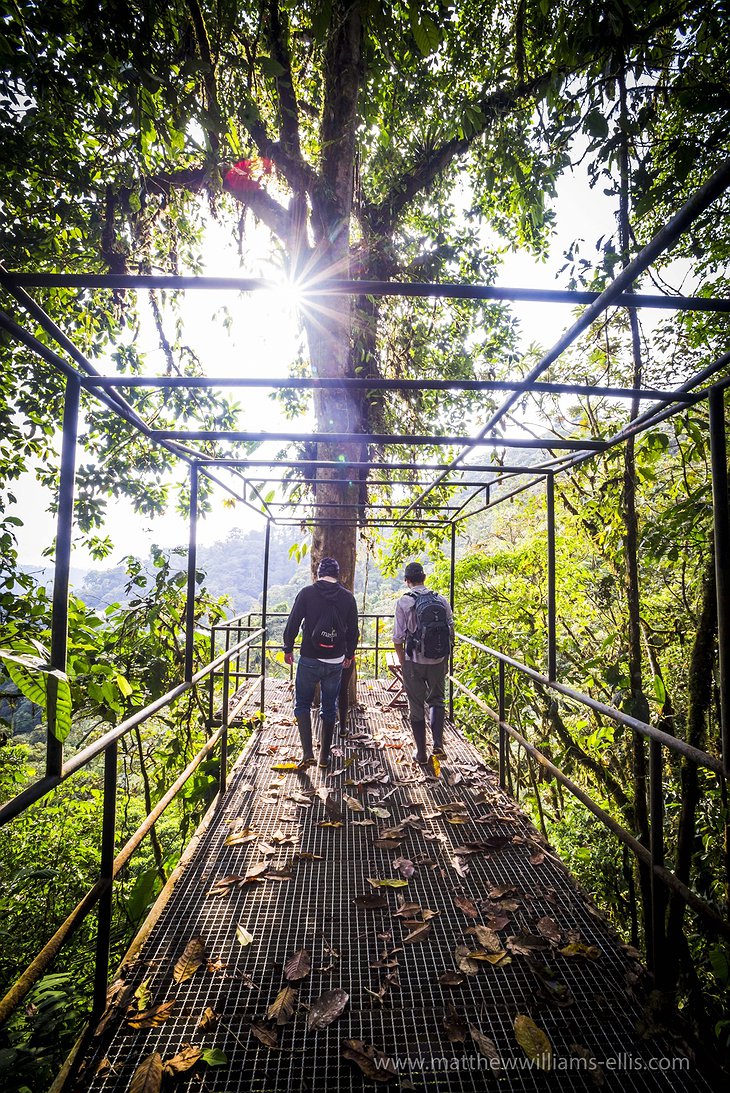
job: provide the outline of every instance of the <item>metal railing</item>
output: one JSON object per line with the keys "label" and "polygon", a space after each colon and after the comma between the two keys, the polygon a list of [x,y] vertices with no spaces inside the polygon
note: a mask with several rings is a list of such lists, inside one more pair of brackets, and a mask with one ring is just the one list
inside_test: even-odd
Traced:
{"label": "metal railing", "polygon": [[[458,639],[498,662],[498,708],[495,712],[482,697],[451,674],[450,679],[453,688],[463,693],[498,725],[499,784],[506,791],[511,783],[509,741],[513,740],[547,772],[572,794],[651,871],[650,901],[651,921],[644,924],[647,935],[647,962],[655,974],[660,968],[664,953],[664,918],[667,889],[701,916],[708,925],[724,938],[730,940],[730,923],[668,868],[665,863],[663,760],[663,747],[724,779],[724,769],[722,760],[622,711],[603,703],[463,634],[457,634]],[[649,769],[649,809],[651,821],[649,846],[645,845],[615,819],[506,720],[506,671],[508,667],[548,690],[553,691],[648,739],[651,746]]]}
{"label": "metal railing", "polygon": [[[230,677],[235,683],[256,677],[265,679],[273,668],[293,678],[293,667],[284,665],[275,658],[283,651],[283,644],[276,636],[278,631],[283,630],[283,623],[288,617],[288,612],[267,611],[266,616],[266,636],[258,646],[250,645],[238,653],[235,664],[231,666]],[[357,648],[357,660],[360,675],[377,680],[386,667],[388,656],[394,654],[394,646],[392,640],[393,612],[359,612],[358,616],[360,631],[360,641]],[[215,624],[211,628],[211,659],[215,658],[217,644],[222,641],[226,650],[230,648],[232,642],[240,641],[243,634],[262,628],[263,612],[256,609]],[[216,723],[211,698],[211,704],[209,712],[212,724]]]}
{"label": "metal railing", "polygon": [[[0,1002],[0,1026],[10,1017],[92,909],[98,904],[98,919],[91,1017],[99,1017],[105,1006],[109,974],[113,884],[135,851],[205,758],[220,744],[219,795],[225,790],[227,774],[228,702],[230,661],[249,645],[265,635],[260,628],[224,651],[185,681],[125,720],[62,764],[58,773],[41,778],[0,808],[0,826],[13,820],[59,785],[104,754],[102,822],[99,875],[97,880],[56,931]],[[212,695],[215,675],[221,667],[223,679],[223,703],[220,724],[118,853],[115,848],[118,772],[118,740],[169,706],[183,694],[208,678]],[[237,706],[244,703],[258,684],[257,678],[246,695],[238,699]]]}

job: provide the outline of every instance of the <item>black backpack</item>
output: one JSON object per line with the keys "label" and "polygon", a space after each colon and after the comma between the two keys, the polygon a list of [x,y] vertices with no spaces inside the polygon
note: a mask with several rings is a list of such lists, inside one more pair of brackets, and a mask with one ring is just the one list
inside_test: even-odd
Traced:
{"label": "black backpack", "polygon": [[315,624],[312,628],[310,638],[316,650],[326,656],[336,657],[344,650],[346,634],[346,626],[342,621],[336,608],[333,604],[325,602]]}
{"label": "black backpack", "polygon": [[408,635],[407,652],[410,656],[415,651],[428,658],[439,659],[451,654],[451,630],[445,605],[436,592],[427,590],[422,593],[409,592],[405,593],[413,598],[415,604],[416,630]]}

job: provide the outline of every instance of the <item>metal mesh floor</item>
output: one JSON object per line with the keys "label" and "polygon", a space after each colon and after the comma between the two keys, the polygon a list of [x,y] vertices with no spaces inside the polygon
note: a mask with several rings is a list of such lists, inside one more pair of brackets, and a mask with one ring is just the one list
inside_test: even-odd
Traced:
{"label": "metal mesh floor", "polygon": [[[202,1062],[178,1078],[176,1087],[221,1093],[375,1089],[377,1083],[341,1054],[342,1040],[361,1040],[387,1055],[397,1073],[388,1084],[404,1090],[641,1090],[710,1089],[679,1046],[665,1034],[649,1035],[638,986],[643,973],[529,821],[505,794],[474,748],[447,725],[445,760],[438,778],[424,775],[411,761],[411,734],[402,710],[385,708],[391,697],[381,682],[359,683],[362,707],[351,713],[351,736],[335,743],[332,771],[274,772],[273,766],[299,757],[289,683],[268,684],[266,719],[233,771],[228,792],[126,976],[127,995],[147,980],[148,1008],[174,1000],[169,1016],[157,1026],[135,1030],[127,1024],[136,1004],[115,1013],[93,1045],[75,1089],[126,1093],[138,1066],[155,1051],[168,1061],[187,1044],[220,1051],[218,1066]],[[441,984],[440,976],[457,969],[456,947],[479,950],[479,940],[465,929],[491,923],[511,961],[501,966],[480,960],[456,987]],[[311,973],[289,984],[298,991],[293,1016],[282,1026],[266,1020],[267,1010],[286,982],[282,966],[301,948],[311,953]],[[553,1054],[551,1072],[540,1071],[517,1042],[513,1023],[518,1014],[531,1019],[549,1038]],[[334,987],[346,990],[350,1001],[339,1019],[317,1032],[307,1029],[307,1006]],[[395,915],[399,898],[435,912],[424,940],[402,941],[413,928]],[[196,935],[203,940],[207,960],[184,982],[174,982],[173,970],[187,943]],[[244,874],[263,860],[291,878],[265,876],[216,896],[209,893],[220,878]],[[503,1067],[498,1075],[474,1038],[444,1019],[449,1007],[495,1044]],[[375,888],[367,879],[404,879],[393,862],[406,857],[416,867],[405,888]],[[394,848],[377,848],[373,841],[411,816]],[[374,910],[356,905],[356,896],[383,895],[387,907]],[[247,827],[259,837],[230,846],[225,840]],[[596,947],[592,956],[563,954],[571,945]],[[207,1006],[216,1012],[208,1032],[198,1026]],[[236,936],[240,924],[254,939],[243,947]],[[342,794],[358,799],[366,811],[354,811]],[[478,852],[464,853],[467,843],[487,843]],[[541,939],[538,921],[542,928],[560,939]],[[263,1042],[274,1032],[277,1047]],[[322,798],[330,790],[329,812]]]}

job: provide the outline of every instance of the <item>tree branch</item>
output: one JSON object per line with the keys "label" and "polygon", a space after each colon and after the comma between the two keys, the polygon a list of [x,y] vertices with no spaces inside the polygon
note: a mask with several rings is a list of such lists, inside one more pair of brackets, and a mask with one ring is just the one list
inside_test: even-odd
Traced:
{"label": "tree branch", "polygon": [[270,44],[273,57],[283,70],[276,78],[276,82],[279,99],[279,114],[280,136],[283,148],[295,161],[301,158],[299,135],[299,110],[293,84],[286,15],[282,16],[279,6],[278,0],[271,0],[269,5],[270,27]]}
{"label": "tree branch", "polygon": [[394,182],[387,196],[378,204],[363,205],[363,212],[370,227],[379,235],[390,235],[397,220],[403,210],[415,196],[427,188],[454,159],[468,151],[475,141],[490,129],[493,123],[522,101],[530,97],[557,74],[550,72],[520,83],[509,89],[499,89],[476,104],[484,117],[484,124],[468,137],[453,138],[434,150]]}
{"label": "tree branch", "polygon": [[218,129],[220,123],[220,108],[218,100],[217,87],[214,64],[204,17],[198,0],[187,0],[187,4],[193,25],[197,45],[201,60],[207,68],[203,75],[203,85],[205,90],[206,104],[206,109],[212,120],[218,127],[204,124],[213,154],[217,156],[220,145]]}

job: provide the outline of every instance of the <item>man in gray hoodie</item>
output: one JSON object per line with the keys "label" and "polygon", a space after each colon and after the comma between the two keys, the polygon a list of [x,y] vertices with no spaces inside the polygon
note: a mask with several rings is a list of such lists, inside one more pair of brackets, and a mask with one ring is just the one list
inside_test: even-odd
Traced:
{"label": "man in gray hoodie", "polygon": [[331,762],[330,750],[337,712],[337,703],[343,669],[351,668],[359,638],[358,613],[354,596],[339,583],[339,563],[333,558],[326,557],[319,562],[317,581],[301,590],[296,597],[284,630],[283,641],[285,663],[294,664],[293,646],[301,628],[302,640],[295,681],[295,712],[302,748],[302,758],[298,768],[303,770],[315,763],[312,742],[311,707],[316,685],[320,683],[321,705],[321,731],[319,765],[326,768]]}

